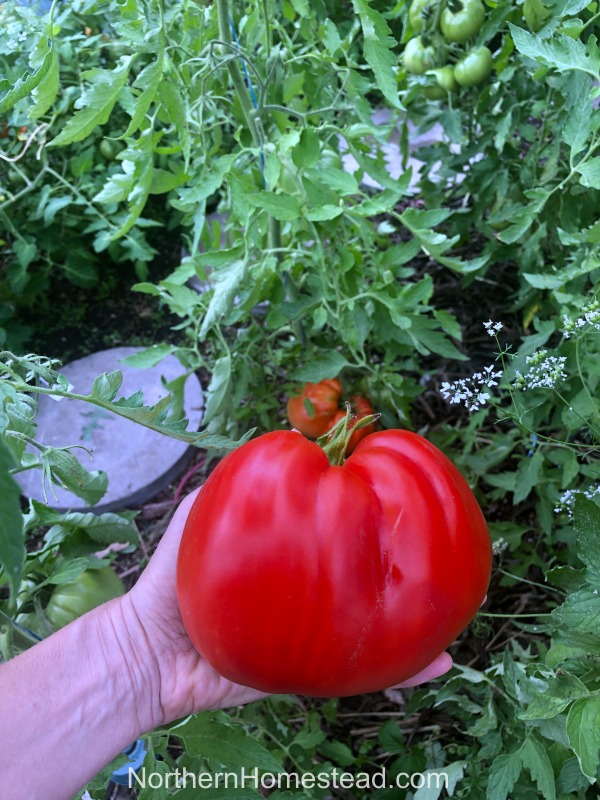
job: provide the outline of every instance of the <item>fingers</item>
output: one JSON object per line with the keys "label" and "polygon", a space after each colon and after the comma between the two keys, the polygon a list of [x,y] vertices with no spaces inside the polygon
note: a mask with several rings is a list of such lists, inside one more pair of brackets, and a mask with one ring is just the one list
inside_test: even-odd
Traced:
{"label": "fingers", "polygon": [[416,675],[404,682],[393,688],[408,688],[433,680],[449,671],[452,667],[453,661],[449,653],[443,652],[429,665],[423,670]]}

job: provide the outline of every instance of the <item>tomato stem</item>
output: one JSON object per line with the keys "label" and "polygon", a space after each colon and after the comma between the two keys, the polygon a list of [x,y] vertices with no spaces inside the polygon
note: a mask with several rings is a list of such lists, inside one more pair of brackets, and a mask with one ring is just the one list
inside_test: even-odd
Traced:
{"label": "tomato stem", "polygon": [[381,414],[372,414],[357,419],[355,423],[356,416],[353,412],[350,403],[346,402],[346,415],[334,425],[332,429],[315,441],[325,452],[332,466],[340,466],[343,464],[348,446],[351,438],[354,432],[375,422],[380,418]]}

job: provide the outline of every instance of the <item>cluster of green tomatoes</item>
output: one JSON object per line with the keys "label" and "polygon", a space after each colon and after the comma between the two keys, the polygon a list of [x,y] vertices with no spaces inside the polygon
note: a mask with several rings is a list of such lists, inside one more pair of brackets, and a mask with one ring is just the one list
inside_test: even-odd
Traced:
{"label": "cluster of green tomatoes", "polygon": [[[470,43],[479,32],[485,20],[485,9],[481,0],[412,0],[408,14],[410,26],[416,35],[407,42],[403,55],[403,63],[407,72],[418,75],[428,74],[435,80],[434,84],[423,87],[425,96],[430,99],[443,99],[460,87],[471,87],[482,83],[490,74],[493,64],[492,52],[484,45],[466,49],[457,47]],[[456,63],[452,64],[446,62],[450,52],[457,55]]]}

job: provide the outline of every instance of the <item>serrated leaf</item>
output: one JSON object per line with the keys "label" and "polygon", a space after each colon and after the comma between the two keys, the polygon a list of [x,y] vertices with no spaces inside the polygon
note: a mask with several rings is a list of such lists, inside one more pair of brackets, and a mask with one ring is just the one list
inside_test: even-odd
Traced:
{"label": "serrated leaf", "polygon": [[28,117],[33,121],[38,119],[44,115],[52,106],[58,93],[59,87],[59,65],[58,58],[55,47],[53,45],[50,55],[50,62],[47,70],[36,88],[34,89],[32,94],[34,102],[28,112]]}
{"label": "serrated leaf", "polygon": [[342,369],[348,365],[349,363],[345,357],[335,350],[331,350],[320,354],[311,359],[310,362],[295,370],[291,377],[294,380],[301,382],[311,382],[315,383],[325,379],[332,379],[338,376]]}
{"label": "serrated leaf", "polygon": [[520,751],[510,754],[504,754],[497,757],[492,763],[489,769],[487,788],[487,800],[506,800],[511,792],[522,771],[522,763]]}
{"label": "serrated leaf", "polygon": [[83,140],[89,136],[96,126],[105,124],[108,120],[122,88],[126,83],[134,56],[122,57],[120,65],[112,70],[108,70],[97,68],[87,71],[82,76],[89,82],[75,105],[78,110],[67,122],[60,133],[46,146],[51,147],[62,146]]}
{"label": "serrated leaf", "polygon": [[397,44],[386,21],[380,13],[370,6],[367,0],[353,0],[353,5],[355,12],[360,19],[364,40],[363,48],[365,59],[373,71],[377,86],[392,106],[398,109],[402,109],[397,84],[395,78],[398,63],[398,59],[393,49]]}
{"label": "serrated leaf", "polygon": [[217,281],[198,335],[203,339],[212,326],[216,323],[232,308],[236,295],[244,281],[247,269],[247,261],[239,260],[218,272]]}
{"label": "serrated leaf", "polygon": [[164,65],[164,49],[161,49],[157,54],[156,60],[145,67],[139,74],[133,84],[133,88],[137,88],[141,90],[139,95],[136,99],[133,110],[133,116],[125,132],[117,140],[127,139],[132,136],[138,130],[144,119],[148,110],[154,99],[158,90],[163,75]]}
{"label": "serrated leaf", "polygon": [[307,220],[316,222],[323,221],[328,221],[336,218],[342,215],[344,211],[343,207],[331,205],[325,205],[320,207],[308,210],[304,216]]}
{"label": "serrated leaf", "polygon": [[201,756],[209,761],[213,767],[224,766],[234,766],[263,770],[275,774],[285,772],[283,768],[270,752],[240,726],[228,724],[227,717],[221,712],[205,712],[191,718],[183,725],[171,730],[175,735],[183,740],[188,754]]}
{"label": "serrated leaf", "polygon": [[574,169],[581,175],[580,182],[583,186],[595,189],[600,189],[600,157],[594,157],[579,165]]}
{"label": "serrated leaf", "polygon": [[570,595],[562,605],[553,611],[552,615],[556,618],[572,632],[600,634],[600,588],[582,589]]}
{"label": "serrated leaf", "polygon": [[569,743],[576,755],[582,772],[591,783],[595,782],[600,761],[600,697],[596,696],[576,701],[571,708],[567,717],[566,729]]}
{"label": "serrated leaf", "polygon": [[300,205],[297,199],[293,196],[283,192],[277,193],[264,191],[248,194],[246,199],[249,204],[257,208],[265,210],[276,219],[280,221],[291,221],[297,219],[301,213]]}
{"label": "serrated leaf", "polygon": [[574,527],[577,539],[577,549],[580,559],[587,566],[585,577],[593,589],[600,587],[600,507],[590,499],[581,494],[576,497],[574,505]]}
{"label": "serrated leaf", "polygon": [[558,35],[551,39],[546,39],[528,32],[509,22],[509,26],[515,46],[520,53],[560,72],[578,70],[586,73],[597,79],[600,69],[600,54],[598,50],[596,37],[591,35],[585,45],[581,40],[573,39],[565,35]]}
{"label": "serrated leaf", "polygon": [[576,677],[567,673],[558,673],[547,682],[547,690],[535,695],[524,711],[519,712],[518,717],[525,720],[540,719],[551,719],[564,711],[570,703],[589,694],[589,691],[583,682]]}
{"label": "serrated leaf", "polygon": [[213,418],[219,413],[223,401],[229,390],[229,386],[231,377],[231,357],[227,355],[216,360],[213,369],[210,382],[207,391],[206,407],[203,418],[203,425],[208,425]]}
{"label": "serrated leaf", "polygon": [[[48,45],[48,51],[38,69],[32,73],[27,72],[10,88],[6,92],[0,100],[0,113],[3,114],[10,110],[14,105],[38,87],[51,68],[54,56],[54,47],[51,41]],[[47,41],[45,36],[43,41]]]}
{"label": "serrated leaf", "polygon": [[540,795],[546,800],[555,800],[556,796],[556,792],[553,768],[546,749],[536,737],[532,736],[527,737],[521,750],[521,757],[523,765],[530,773],[532,778],[536,784]]}
{"label": "serrated leaf", "polygon": [[54,481],[91,505],[95,504],[105,495],[108,485],[108,477],[104,471],[88,471],[69,450],[47,447],[43,452],[41,458],[44,469],[49,471]]}
{"label": "serrated leaf", "polygon": [[121,370],[116,370],[110,373],[104,373],[95,379],[92,386],[91,397],[95,399],[107,402],[114,400],[116,394],[122,383],[123,378]]}
{"label": "serrated leaf", "polygon": [[121,359],[120,362],[128,366],[141,369],[145,369],[153,367],[160,363],[163,359],[177,350],[178,348],[172,345],[163,343],[153,345],[143,350]]}
{"label": "serrated leaf", "polygon": [[2,500],[0,504],[0,563],[10,583],[12,598],[16,597],[26,556],[23,533],[23,517],[20,505],[21,489],[9,472],[15,465],[13,457],[4,441],[0,438],[0,496]]}
{"label": "serrated leaf", "polygon": [[521,459],[517,471],[513,501],[515,505],[521,502],[527,498],[534,487],[542,481],[544,460],[542,453],[537,449],[531,457],[525,457]]}

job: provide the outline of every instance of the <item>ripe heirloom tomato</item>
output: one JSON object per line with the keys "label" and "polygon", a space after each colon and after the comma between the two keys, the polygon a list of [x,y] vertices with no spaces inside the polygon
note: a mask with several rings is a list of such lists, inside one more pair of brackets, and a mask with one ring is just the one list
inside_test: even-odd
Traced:
{"label": "ripe heirloom tomato", "polygon": [[451,3],[444,9],[441,16],[441,30],[447,40],[452,42],[463,43],[477,34],[481,28],[485,19],[485,10],[481,0],[455,0],[458,11],[453,11]]}
{"label": "ripe heirloom tomato", "polygon": [[406,680],[430,664],[465,628],[484,600],[490,577],[491,543],[485,520],[473,495],[457,468],[435,447],[419,435],[401,430],[389,430],[368,435],[344,462],[342,448],[326,450],[293,431],[273,431],[250,441],[223,458],[199,492],[186,521],[177,562],[177,594],[183,621],[194,647],[219,673],[232,681],[268,692],[327,697],[344,696],[380,690]]}
{"label": "ripe heirloom tomato", "polygon": [[[361,395],[354,395],[350,397],[350,402],[356,415],[354,420],[349,423],[349,430],[352,429],[358,420],[374,413],[374,410],[369,400]],[[353,452],[358,443],[366,436],[374,432],[376,428],[376,423],[371,423],[353,433],[349,440],[346,450],[346,454],[349,455]],[[332,421],[331,428],[346,415],[346,410],[339,410]]]}
{"label": "ripe heirloom tomato", "polygon": [[435,66],[435,62],[436,54],[434,48],[430,46],[424,46],[420,37],[416,37],[407,41],[403,54],[403,61],[406,71],[413,74],[423,74],[428,70]]}
{"label": "ripe heirloom tomato", "polygon": [[287,414],[290,424],[304,435],[313,438],[318,438],[324,434],[330,429],[332,420],[337,413],[342,393],[342,385],[338,379],[329,379],[316,383],[306,383],[300,395],[289,398],[287,405]]}
{"label": "ripe heirloom tomato", "polygon": [[454,66],[454,75],[458,84],[464,87],[470,87],[475,86],[483,82],[489,75],[492,69],[493,63],[493,59],[491,51],[486,46],[481,46],[471,51],[460,61]]}

